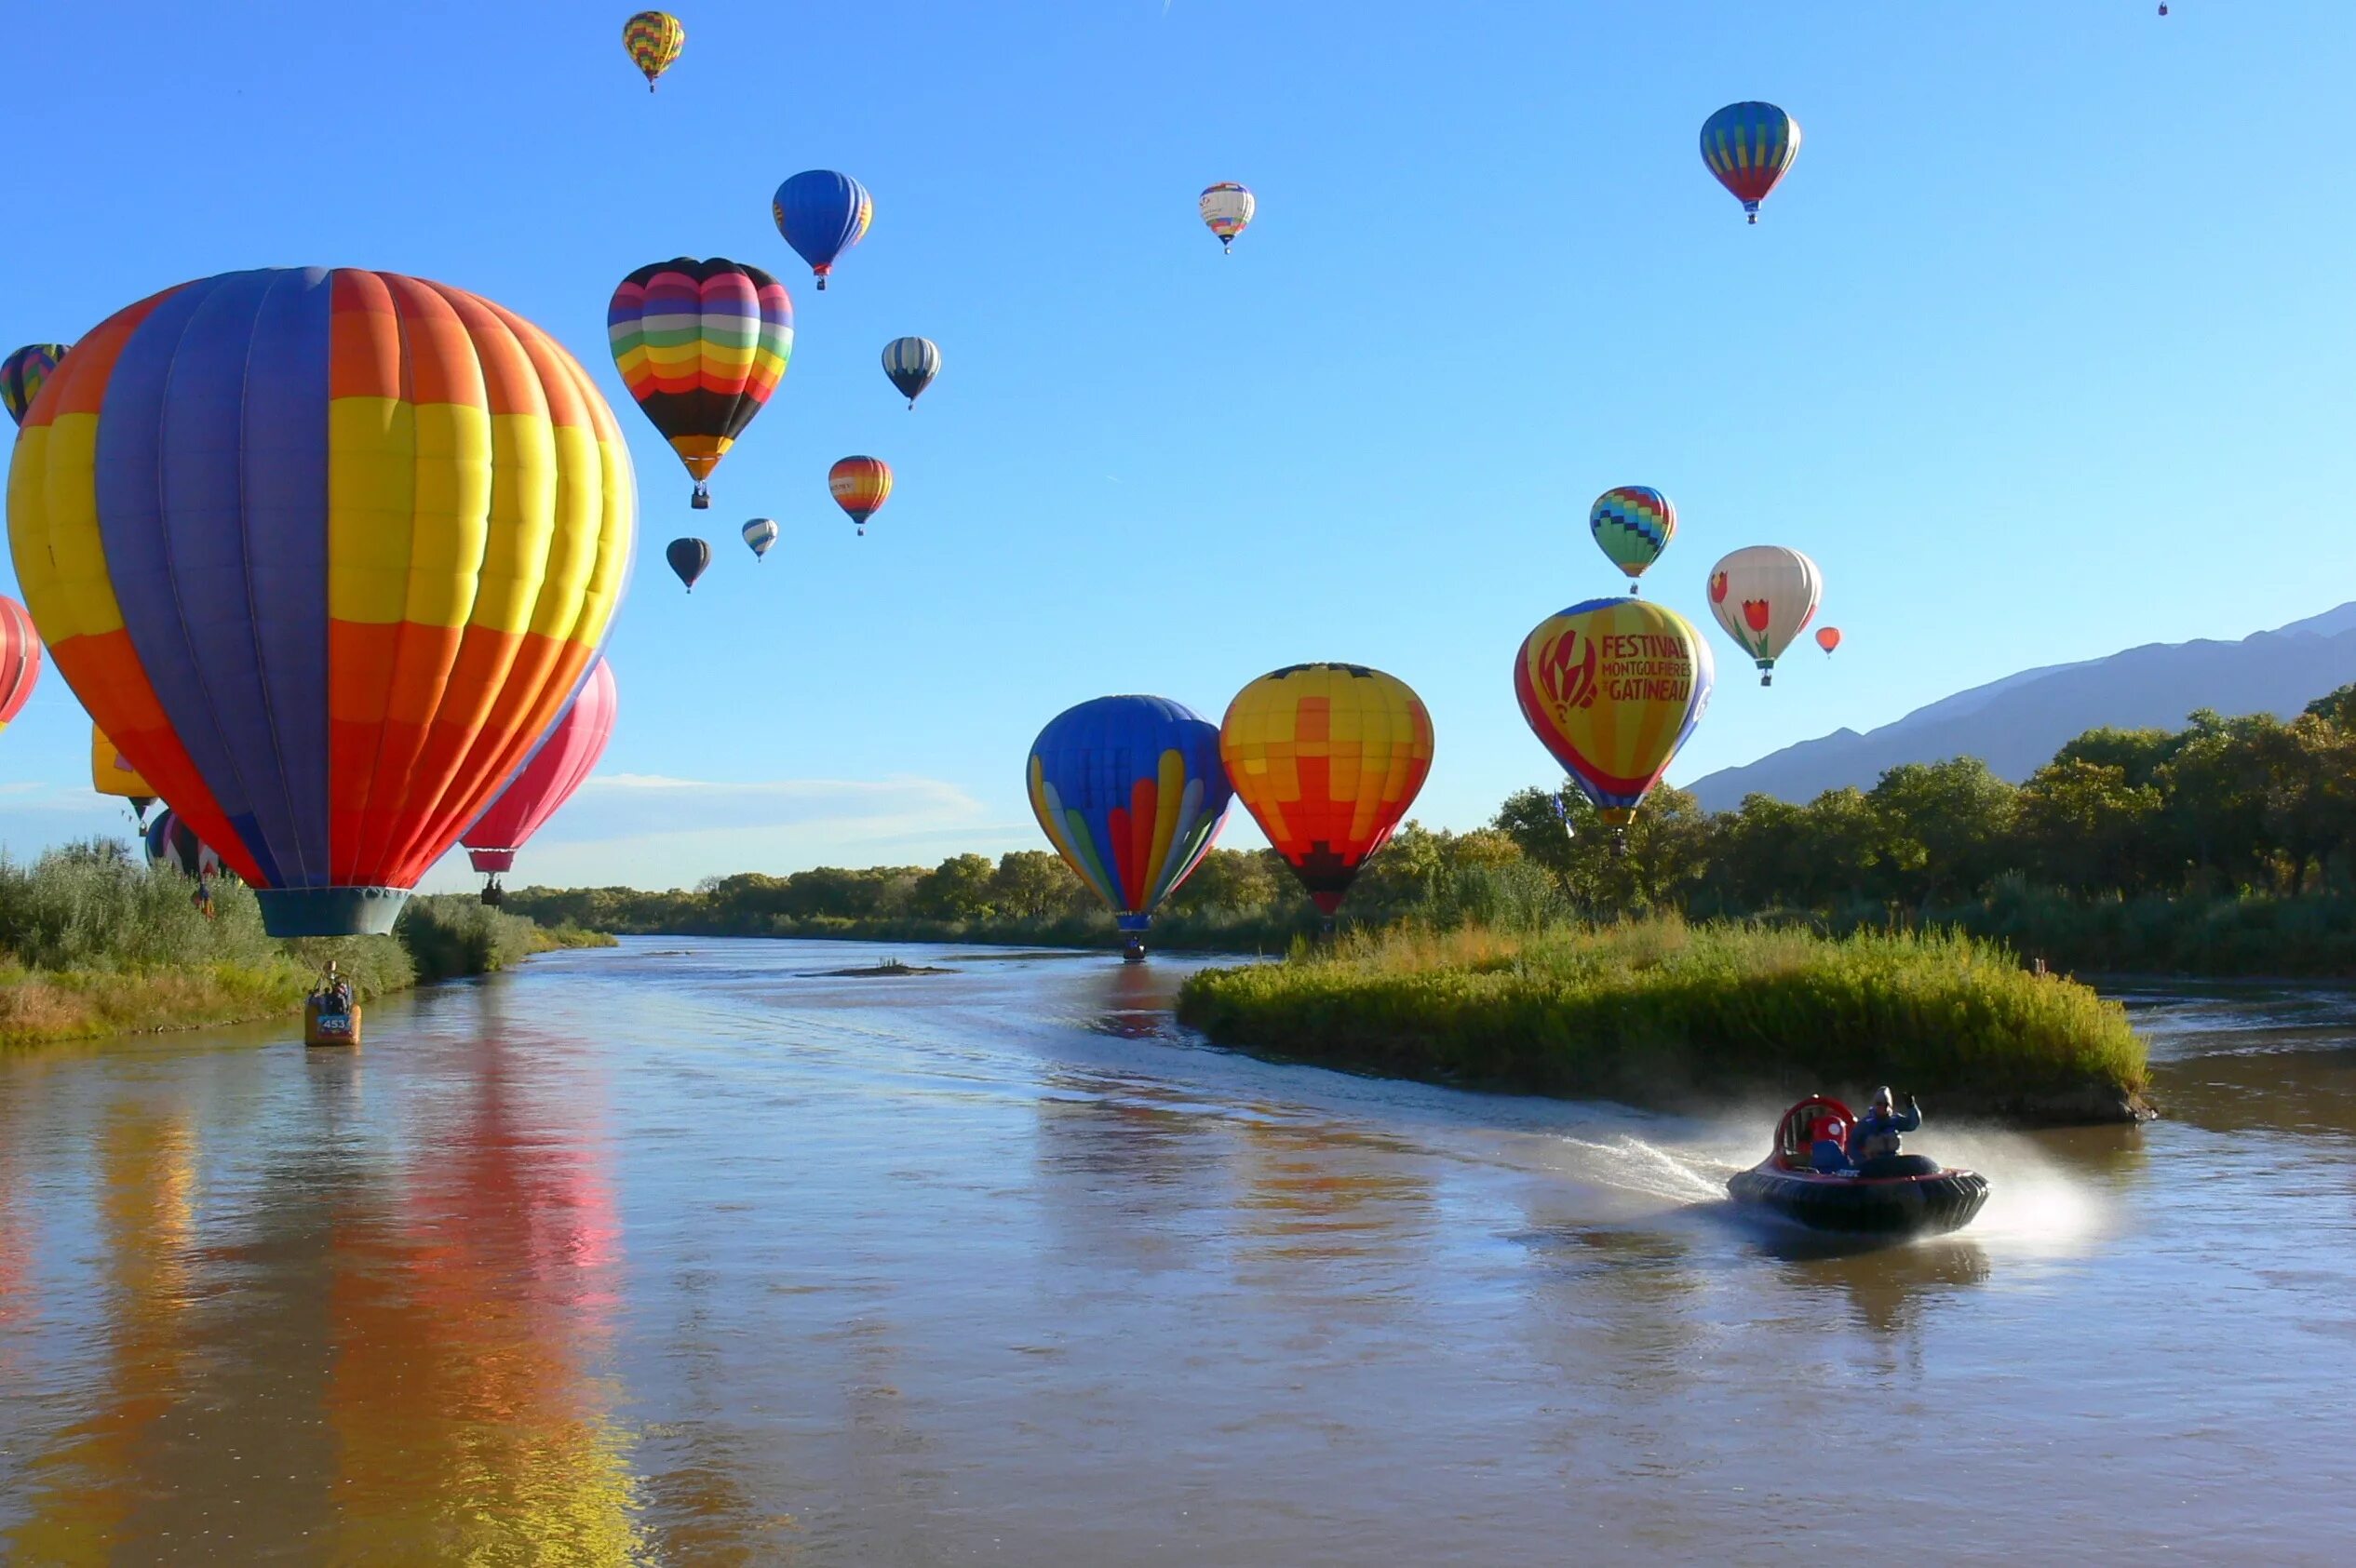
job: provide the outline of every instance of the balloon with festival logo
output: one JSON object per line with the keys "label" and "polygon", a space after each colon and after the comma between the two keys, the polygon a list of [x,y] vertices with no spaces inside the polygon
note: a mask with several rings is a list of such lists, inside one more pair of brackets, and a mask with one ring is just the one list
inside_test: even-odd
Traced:
{"label": "balloon with festival logo", "polygon": [[1731,640],[1753,659],[1761,675],[1760,685],[1771,686],[1773,666],[1785,649],[1812,622],[1823,591],[1822,572],[1811,557],[1797,550],[1772,544],[1741,547],[1720,560],[1707,578],[1708,599],[1714,617]]}
{"label": "balloon with festival logo", "polygon": [[1632,597],[1609,597],[1574,604],[1541,622],[1523,641],[1513,668],[1515,695],[1530,729],[1615,832],[1616,842],[1707,709],[1715,671],[1708,645],[1690,621],[1661,604]]}

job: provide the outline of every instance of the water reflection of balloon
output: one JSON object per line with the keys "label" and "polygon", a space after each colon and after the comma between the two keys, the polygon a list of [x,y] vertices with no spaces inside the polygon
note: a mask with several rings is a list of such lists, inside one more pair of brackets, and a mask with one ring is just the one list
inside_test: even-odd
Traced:
{"label": "water reflection of balloon", "polygon": [[930,340],[920,337],[901,337],[887,343],[882,354],[882,366],[889,381],[909,401],[911,411],[918,396],[935,381],[941,368],[940,350]]}
{"label": "water reflection of balloon", "polygon": [[673,449],[694,481],[690,506],[704,510],[710,503],[705,481],[778,387],[788,368],[794,338],[791,301],[782,283],[761,269],[719,258],[699,261],[683,257],[638,268],[621,282],[609,302],[609,347],[626,386],[647,418]]}
{"label": "water reflection of balloon", "polygon": [[1637,592],[1635,582],[1663,552],[1676,533],[1676,515],[1673,503],[1660,490],[1647,486],[1622,486],[1608,490],[1592,504],[1589,518],[1592,535],[1600,549],[1631,581],[1630,593]]}
{"label": "water reflection of balloon", "polygon": [[0,407],[5,407],[11,419],[20,424],[47,379],[68,351],[68,345],[54,343],[34,343],[20,348],[0,361]]}
{"label": "water reflection of balloon", "polygon": [[1822,573],[1811,556],[1784,546],[1759,545],[1740,548],[1720,560],[1708,577],[1707,593],[1713,615],[1729,637],[1756,662],[1763,686],[1771,685],[1773,664],[1796,637],[1811,623],[1822,594]]}
{"label": "water reflection of balloon", "polygon": [[765,517],[749,519],[740,530],[744,541],[758,559],[764,557],[779,535],[778,526],[774,520]]}
{"label": "water reflection of balloon", "polygon": [[811,266],[818,288],[825,291],[835,260],[864,238],[873,218],[873,199],[866,188],[853,177],[831,170],[807,170],[790,177],[780,184],[773,197],[772,217],[782,237]]}
{"label": "water reflection of balloon", "polygon": [[0,730],[5,730],[23,710],[38,682],[42,660],[42,640],[26,608],[15,599],[0,594]]}
{"label": "water reflection of balloon", "polygon": [[1232,240],[1243,233],[1256,215],[1256,198],[1246,187],[1235,182],[1219,182],[1205,188],[1200,194],[1198,208],[1204,222],[1222,243],[1223,251],[1232,252]]}
{"label": "water reflection of balloon", "polygon": [[1701,131],[1701,152],[1710,171],[1728,191],[1741,200],[1749,222],[1756,224],[1760,203],[1774,190],[1796,158],[1802,141],[1799,124],[1776,105],[1749,101],[1728,105],[1711,115]]}
{"label": "water reflection of balloon", "polygon": [[468,851],[473,870],[493,878],[485,893],[485,903],[496,903],[496,875],[512,869],[517,852],[566,802],[595,768],[611,738],[617,709],[617,687],[610,665],[602,657],[592,668],[581,690],[536,752],[459,840]]}
{"label": "water reflection of balloon", "polygon": [[1657,603],[1633,598],[1602,598],[1573,605],[1542,621],[1525,639],[1514,663],[1514,687],[1527,723],[1615,831],[1624,828],[1706,710],[1714,677],[1713,659],[1700,633],[1679,614]]}
{"label": "water reflection of balloon", "polygon": [[77,343],[27,418],[9,472],[9,531],[18,575],[60,670],[98,725],[182,819],[258,893],[272,935],[334,935],[387,931],[417,878],[458,838],[556,718],[601,644],[630,565],[634,492],[626,444],[593,381],[552,338],[500,306],[443,284],[355,269],[284,269],[230,273],[171,288],[118,313]]}
{"label": "water reflection of balloon", "polygon": [[888,500],[895,480],[890,466],[881,459],[868,456],[851,456],[838,461],[829,468],[828,490],[840,507],[853,519],[860,535],[864,535],[865,524]]}
{"label": "water reflection of balloon", "polygon": [[1231,798],[1217,728],[1179,704],[1153,696],[1124,695],[1092,699],[1060,714],[1044,728],[1030,749],[1025,784],[1035,817],[1067,864],[1111,910],[1135,952],[1156,907],[1208,853]]}
{"label": "water reflection of balloon", "polygon": [[1419,792],[1433,761],[1434,735],[1430,715],[1413,690],[1397,678],[1360,664],[1310,663],[1281,668],[1248,684],[1230,704],[1220,728],[1220,755],[1232,788],[1322,911],[1333,915],[1366,861],[1384,846]]}
{"label": "water reflection of balloon", "polygon": [[666,558],[670,567],[691,594],[696,582],[707,568],[711,558],[711,547],[707,542],[696,537],[682,537],[672,541],[666,548]]}
{"label": "water reflection of balloon", "polygon": [[684,46],[685,31],[679,18],[659,10],[647,10],[632,15],[625,24],[624,42],[628,56],[646,77],[651,94],[655,90],[656,80],[677,60]]}

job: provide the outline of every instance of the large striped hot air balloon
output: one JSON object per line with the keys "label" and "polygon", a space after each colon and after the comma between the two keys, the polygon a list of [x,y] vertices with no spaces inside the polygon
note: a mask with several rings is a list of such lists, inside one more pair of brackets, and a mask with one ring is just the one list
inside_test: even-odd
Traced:
{"label": "large striped hot air balloon", "polygon": [[94,723],[91,728],[91,767],[93,788],[98,794],[128,799],[135,818],[141,818],[156,797],[156,792]]}
{"label": "large striped hot air balloon", "polygon": [[1530,729],[1615,831],[1625,827],[1706,709],[1714,679],[1713,659],[1700,633],[1679,614],[1658,604],[1627,596],[1583,601],[1545,619],[1525,639],[1515,658],[1513,687]]}
{"label": "large striped hot air balloon", "polygon": [[587,373],[549,336],[515,315],[463,290],[398,275],[347,269],[276,269],[226,274],[171,288],[118,313],[76,344],[20,432],[8,479],[9,534],[17,573],[60,670],[98,725],[205,844],[256,890],[275,936],[386,931],[416,879],[478,816],[562,711],[601,644],[627,576],[634,524],[634,482],[620,429]]}
{"label": "large striped hot air balloon", "polygon": [[1044,728],[1032,746],[1027,767],[1026,790],[1040,825],[1065,862],[1113,912],[1134,958],[1142,955],[1141,938],[1158,904],[1190,874],[1213,843],[1231,798],[1217,728],[1179,704],[1153,696],[1124,695],[1097,698],[1061,713]]}
{"label": "large striped hot air balloon", "polygon": [[1429,711],[1404,681],[1364,665],[1308,663],[1281,669],[1249,683],[1232,701],[1220,726],[1220,751],[1231,785],[1322,911],[1332,915],[1366,861],[1386,844],[1424,783],[1434,751]]}
{"label": "large striped hot air balloon", "polygon": [[42,638],[24,605],[6,596],[0,596],[0,730],[15,719],[26,705],[38,681],[42,661]]}
{"label": "large striped hot air balloon", "polygon": [[626,23],[623,37],[626,53],[647,79],[650,93],[654,92],[656,81],[678,59],[684,46],[685,31],[678,17],[659,10],[646,10],[632,15]]}
{"label": "large striped hot air balloon", "polygon": [[1663,554],[1674,536],[1676,525],[1676,506],[1662,491],[1647,486],[1622,486],[1607,491],[1593,503],[1590,513],[1590,529],[1599,548],[1631,581],[1631,593],[1636,592],[1636,581]]}
{"label": "large striped hot air balloon", "polygon": [[1784,546],[1757,545],[1736,550],[1720,560],[1708,577],[1707,591],[1712,613],[1723,630],[1755,663],[1761,673],[1761,686],[1771,685],[1773,665],[1791,641],[1811,623],[1822,594],[1822,573],[1811,556]]}
{"label": "large striped hot air balloon", "polygon": [[22,346],[0,361],[0,407],[4,407],[13,421],[20,424],[46,380],[68,352],[68,345],[54,343],[37,343]]}
{"label": "large striped hot air balloon", "polygon": [[830,469],[828,478],[829,492],[839,506],[854,520],[859,534],[863,536],[866,522],[887,502],[894,486],[894,473],[884,461],[868,456],[851,456],[838,461]]}
{"label": "large striped hot air balloon", "polygon": [[613,357],[631,395],[679,456],[695,482],[690,505],[704,510],[710,503],[704,481],[771,396],[788,369],[793,344],[792,305],[784,285],[763,270],[720,258],[698,261],[684,257],[639,268],[623,280],[609,303],[609,337]]}
{"label": "large striped hot air balloon", "polygon": [[873,197],[856,179],[832,170],[807,170],[786,179],[773,194],[772,218],[782,237],[811,266],[818,290],[825,290],[835,261],[844,251],[858,244],[869,228],[873,214]]}
{"label": "large striped hot air balloon", "polygon": [[484,892],[484,903],[499,903],[496,875],[512,869],[517,852],[565,803],[594,769],[611,739],[617,709],[616,685],[609,663],[599,659],[577,696],[535,753],[461,838],[475,871],[492,877]]}
{"label": "large striped hot air balloon", "polygon": [[1779,107],[1766,102],[1745,101],[1726,106],[1709,116],[1701,132],[1700,146],[1705,164],[1720,183],[1742,202],[1748,222],[1756,224],[1760,203],[1771,193],[1792,165],[1802,142],[1799,124]]}

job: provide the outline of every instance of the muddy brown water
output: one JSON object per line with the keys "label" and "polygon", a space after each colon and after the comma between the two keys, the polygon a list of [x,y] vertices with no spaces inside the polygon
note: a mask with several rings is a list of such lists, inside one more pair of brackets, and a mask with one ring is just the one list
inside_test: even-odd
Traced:
{"label": "muddy brown water", "polygon": [[1203,1049],[1166,1020],[1184,961],[956,952],[947,973],[879,984],[812,972],[912,954],[883,947],[668,939],[569,956],[370,1008],[364,1052],[303,1052],[292,1028],[245,1029],[0,1059],[0,1558],[11,1563],[1015,1563],[1027,1565],[2119,1561],[2348,1562],[2356,1546],[2356,996],[2273,986],[2133,991],[2170,1118],[2150,1127],[2017,1135],[1930,1120],[1908,1146],[1986,1171],[1996,1197],[1963,1237],[1873,1253],[1830,1253],[1730,1213],[1720,1184],[1761,1152],[1775,1106],[1712,1122],[1356,1079]]}

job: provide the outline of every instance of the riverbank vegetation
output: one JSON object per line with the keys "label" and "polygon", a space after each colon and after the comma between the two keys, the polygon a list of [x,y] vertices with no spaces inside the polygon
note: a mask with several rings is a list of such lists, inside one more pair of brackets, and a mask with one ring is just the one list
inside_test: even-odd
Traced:
{"label": "riverbank vegetation", "polygon": [[[1657,789],[1620,854],[1576,791],[1520,790],[1484,826],[1457,834],[1407,826],[1359,878],[1343,908],[1343,927],[1528,928],[1663,914],[1804,926],[1824,934],[1946,928],[1999,940],[2065,970],[2356,976],[2356,686],[2320,700],[2294,720],[2195,713],[2183,730],[2089,730],[2019,786],[1969,758],[1892,768],[1870,790],[1837,789],[1801,806],[1755,795],[1731,811],[1704,813],[1684,791]],[[1113,945],[1112,921],[1054,854],[1030,850],[1002,856],[957,855],[936,866],[824,867],[786,877],[747,873],[663,893],[623,888],[516,891],[507,907],[538,918],[621,932],[803,936]],[[1166,948],[1277,952],[1325,923],[1271,852],[1215,850],[1156,917],[1152,944]]]}
{"label": "riverbank vegetation", "polygon": [[577,931],[551,930],[459,894],[412,898],[392,936],[280,942],[264,933],[257,901],[234,877],[216,880],[210,918],[197,909],[186,877],[136,864],[122,844],[103,839],[55,849],[29,866],[0,861],[0,1048],[111,1034],[197,1026],[296,1013],[319,972],[332,958],[364,999],[427,981],[494,971],[550,947],[612,941]]}
{"label": "riverbank vegetation", "polygon": [[1932,1097],[1947,1111],[2032,1120],[2124,1119],[2145,1084],[2145,1054],[2121,1008],[2072,981],[2027,972],[2001,946],[1951,932],[1860,931],[1837,939],[1800,930],[1725,922],[1692,927],[1673,916],[1606,926],[1353,932],[1328,945],[1306,945],[1284,963],[1205,970],[1187,978],[1178,1015],[1219,1043],[1336,1066],[1471,1087],[1676,1105],[1763,1091],[1781,1098],[1810,1090],[1853,1092],[1884,1081]]}

